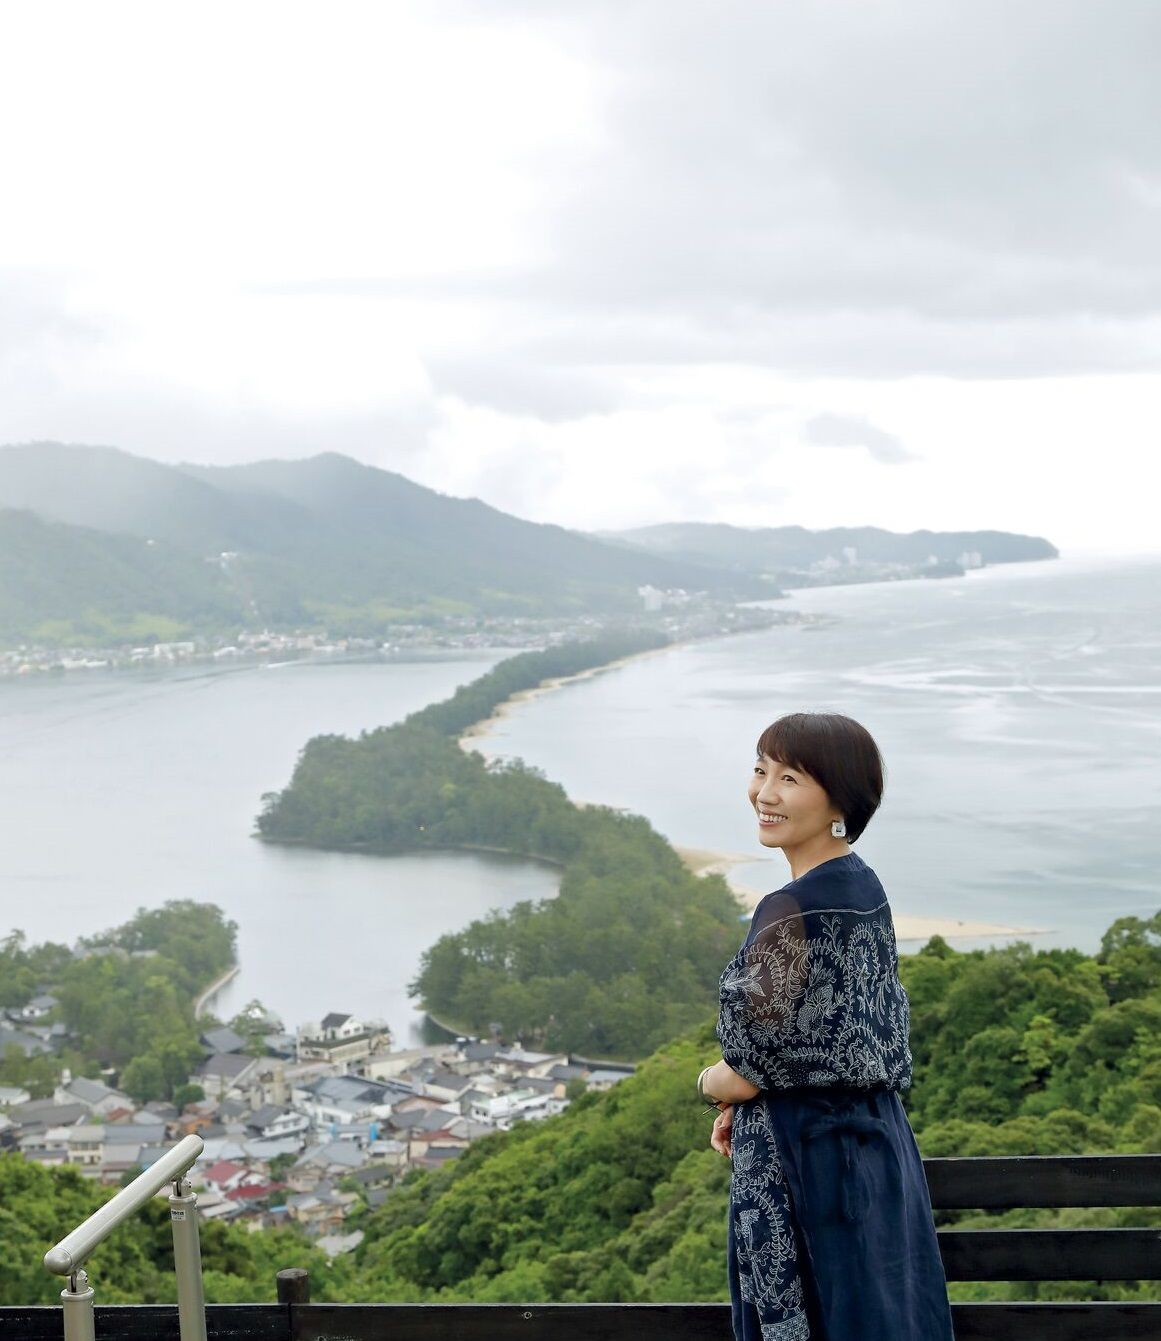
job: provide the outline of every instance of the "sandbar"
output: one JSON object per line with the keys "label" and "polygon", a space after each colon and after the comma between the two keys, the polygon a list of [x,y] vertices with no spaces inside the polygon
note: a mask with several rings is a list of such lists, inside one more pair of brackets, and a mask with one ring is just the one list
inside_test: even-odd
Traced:
{"label": "sandbar", "polygon": [[[1044,929],[1027,928],[986,922],[975,922],[951,918],[892,913],[897,941],[927,941],[935,935],[950,941],[959,938],[1002,937],[1022,937],[1043,934]],[[675,850],[689,871],[699,875],[717,874],[724,876],[743,913],[750,913],[769,890],[758,890],[740,883],[731,877],[731,871],[739,865],[760,862],[764,858],[751,855],[673,845]],[[778,876],[772,871],[769,889],[777,889],[787,873],[783,869]]]}
{"label": "sandbar", "polygon": [[489,716],[469,726],[459,738],[458,743],[465,751],[476,751],[488,758],[486,752],[478,749],[478,739],[490,735],[495,726],[519,706],[539,698],[571,683],[588,679],[638,660],[671,651],[686,644],[675,642],[628,655],[566,676],[548,678],[532,688],[517,691],[497,705]]}

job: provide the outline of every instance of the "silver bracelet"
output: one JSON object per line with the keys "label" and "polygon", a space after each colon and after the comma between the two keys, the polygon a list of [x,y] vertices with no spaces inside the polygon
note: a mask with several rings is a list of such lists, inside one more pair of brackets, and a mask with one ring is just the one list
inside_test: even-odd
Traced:
{"label": "silver bracelet", "polygon": [[707,1108],[720,1112],[721,1101],[706,1094],[704,1087],[705,1076],[712,1067],[706,1066],[698,1077],[697,1088],[698,1097]]}

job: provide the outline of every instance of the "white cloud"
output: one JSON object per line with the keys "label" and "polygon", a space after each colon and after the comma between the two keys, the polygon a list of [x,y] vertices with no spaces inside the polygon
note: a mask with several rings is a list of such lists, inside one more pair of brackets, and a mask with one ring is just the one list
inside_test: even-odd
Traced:
{"label": "white cloud", "polygon": [[0,15],[0,116],[23,129],[0,144],[8,204],[0,219],[0,438],[105,441],[151,456],[219,461],[336,449],[537,518],[600,528],[672,519],[1033,529],[1063,543],[1157,544],[1142,490],[1124,487],[1155,448],[1161,344],[1161,87],[1154,73],[1161,9],[1132,0],[1112,10],[1076,1],[797,5],[644,0],[431,5],[420,1],[176,6],[62,3]]}

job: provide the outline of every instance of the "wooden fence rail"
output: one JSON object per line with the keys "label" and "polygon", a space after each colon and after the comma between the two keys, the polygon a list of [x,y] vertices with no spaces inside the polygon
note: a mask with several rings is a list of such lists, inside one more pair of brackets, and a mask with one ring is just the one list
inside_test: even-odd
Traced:
{"label": "wooden fence rail", "polygon": [[[279,1274],[277,1304],[211,1305],[207,1311],[209,1341],[471,1341],[730,1341],[729,1308],[721,1304],[402,1305],[310,1303],[306,1273],[290,1270]],[[926,1160],[925,1169],[935,1209],[999,1211],[1023,1207],[1161,1207],[1161,1155],[1094,1156]],[[1161,1228],[1108,1229],[942,1229],[939,1235],[945,1268],[951,1281],[1161,1281]],[[1161,1289],[1156,1302],[954,1303],[955,1341],[1161,1341]],[[168,1306],[98,1306],[96,1341],[169,1341],[176,1333],[176,1310]],[[57,1308],[0,1308],[0,1341],[61,1341],[61,1311]]]}

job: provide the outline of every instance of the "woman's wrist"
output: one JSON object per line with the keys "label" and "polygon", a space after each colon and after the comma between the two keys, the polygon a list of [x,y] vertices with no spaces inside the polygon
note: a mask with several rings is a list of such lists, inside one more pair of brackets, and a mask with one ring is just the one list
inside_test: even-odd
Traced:
{"label": "woman's wrist", "polygon": [[709,1108],[720,1111],[723,1105],[722,1101],[705,1092],[705,1083],[708,1073],[712,1070],[712,1066],[707,1066],[699,1075],[697,1083],[697,1091],[699,1099]]}

